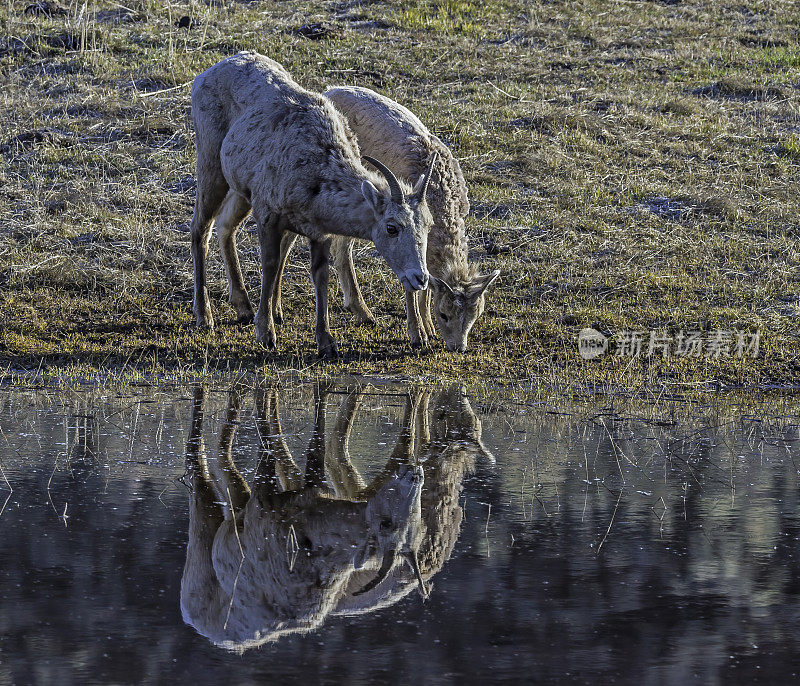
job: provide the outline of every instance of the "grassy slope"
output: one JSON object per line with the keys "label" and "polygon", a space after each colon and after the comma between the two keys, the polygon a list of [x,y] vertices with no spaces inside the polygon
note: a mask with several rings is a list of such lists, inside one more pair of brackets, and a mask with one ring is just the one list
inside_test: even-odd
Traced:
{"label": "grassy slope", "polygon": [[[193,141],[187,115],[189,84],[194,75],[237,49],[255,49],[281,61],[301,83],[313,88],[345,83],[370,86],[412,107],[461,159],[475,210],[469,222],[472,258],[503,273],[465,355],[445,353],[439,341],[430,351],[415,353],[407,349],[401,291],[387,268],[364,245],[356,262],[368,301],[380,319],[378,331],[355,327],[334,292],[333,326],[344,360],[325,371],[399,374],[542,383],[586,382],[634,385],[791,382],[797,378],[800,286],[797,207],[800,146],[800,16],[789,2],[555,2],[392,1],[371,3],[257,2],[246,4],[132,3],[136,14],[115,22],[101,3],[54,18],[24,14],[25,2],[0,7],[0,109],[5,124],[0,142],[0,361],[18,368],[45,365],[117,366],[127,364],[155,371],[189,367],[306,369],[316,364],[306,255],[298,251],[288,273],[280,352],[267,355],[254,344],[252,327],[236,328],[226,303],[222,266],[214,248],[210,272],[218,329],[210,335],[193,330],[188,223],[192,209]],[[588,364],[577,356],[576,333],[593,322],[608,330],[761,329],[763,354],[755,360],[605,358]],[[239,239],[249,283],[257,285],[257,244],[249,223]],[[310,22],[324,22],[331,32],[320,40],[308,40],[293,30]],[[174,22],[187,14],[197,25],[179,30]]]}

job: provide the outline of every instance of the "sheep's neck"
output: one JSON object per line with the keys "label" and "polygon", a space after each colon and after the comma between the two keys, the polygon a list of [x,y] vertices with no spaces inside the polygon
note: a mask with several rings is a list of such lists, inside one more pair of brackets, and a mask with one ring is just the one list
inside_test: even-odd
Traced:
{"label": "sheep's neck", "polygon": [[372,240],[372,233],[375,223],[375,216],[371,205],[364,197],[361,191],[361,178],[355,177],[348,180],[344,186],[338,191],[319,196],[315,205],[315,214],[319,225],[327,233],[368,240]]}

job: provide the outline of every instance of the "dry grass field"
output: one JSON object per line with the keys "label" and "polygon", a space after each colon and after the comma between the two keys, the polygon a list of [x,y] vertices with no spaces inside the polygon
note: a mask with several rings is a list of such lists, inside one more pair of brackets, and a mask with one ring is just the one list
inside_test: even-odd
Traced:
{"label": "dry grass field", "polygon": [[[357,373],[520,384],[536,388],[646,388],[654,392],[796,384],[800,370],[800,220],[800,13],[793,1],[599,1],[356,0],[344,2],[98,2],[63,4],[13,1],[0,6],[0,366],[7,376],[26,370],[83,375],[119,370],[168,376],[208,371]],[[485,269],[502,269],[466,354],[447,353],[439,340],[428,350],[412,351],[407,343],[401,286],[366,243],[357,250],[357,268],[378,328],[355,327],[332,278],[332,327],[343,357],[336,363],[318,363],[313,336],[313,298],[306,250],[297,250],[288,270],[278,352],[267,352],[255,345],[253,328],[234,325],[218,251],[212,242],[210,284],[218,327],[212,334],[195,330],[191,308],[192,276],[188,229],[193,204],[194,144],[188,113],[192,77],[222,58],[243,49],[255,50],[279,60],[307,88],[349,83],[373,88],[409,106],[451,148],[463,167],[473,203],[469,223],[471,257]],[[761,333],[758,356],[648,356],[646,338],[700,330],[707,339],[717,330]],[[577,333],[588,325],[610,334],[646,331],[642,356],[608,355],[587,362],[578,355]],[[249,222],[239,237],[251,293],[258,283],[257,239]]]}

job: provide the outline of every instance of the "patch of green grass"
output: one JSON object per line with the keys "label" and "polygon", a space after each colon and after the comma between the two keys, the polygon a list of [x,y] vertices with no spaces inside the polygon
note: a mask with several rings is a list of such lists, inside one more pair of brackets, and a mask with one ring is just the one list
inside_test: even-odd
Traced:
{"label": "patch of green grass", "polygon": [[788,69],[795,69],[800,67],[800,46],[796,45],[769,47],[761,49],[757,54],[757,59],[762,62],[767,66]]}
{"label": "patch of green grass", "polygon": [[480,38],[487,34],[487,21],[500,11],[498,3],[477,2],[473,0],[416,0],[412,3],[404,3],[395,16],[400,28],[445,34],[460,34]]}
{"label": "patch of green grass", "polygon": [[796,134],[790,134],[784,138],[780,145],[780,150],[783,155],[796,159],[800,159],[800,135]]}

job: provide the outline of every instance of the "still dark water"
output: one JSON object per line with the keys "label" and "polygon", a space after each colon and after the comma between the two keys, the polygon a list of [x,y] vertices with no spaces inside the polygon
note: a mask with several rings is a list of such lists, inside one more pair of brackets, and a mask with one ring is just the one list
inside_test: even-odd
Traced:
{"label": "still dark water", "polygon": [[777,406],[752,414],[701,406],[580,405],[560,407],[520,402],[480,404],[456,388],[431,391],[393,387],[357,389],[333,385],[252,392],[211,391],[69,394],[21,390],[0,394],[0,684],[501,683],[793,683],[800,673],[799,417]]}

